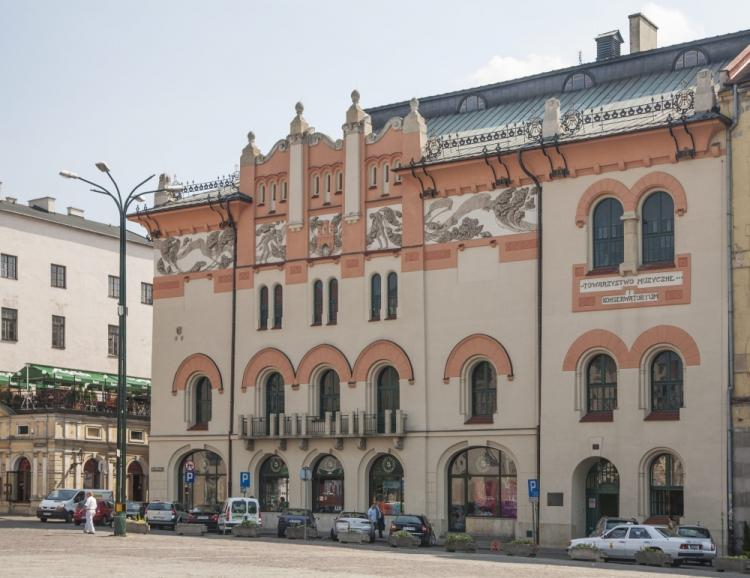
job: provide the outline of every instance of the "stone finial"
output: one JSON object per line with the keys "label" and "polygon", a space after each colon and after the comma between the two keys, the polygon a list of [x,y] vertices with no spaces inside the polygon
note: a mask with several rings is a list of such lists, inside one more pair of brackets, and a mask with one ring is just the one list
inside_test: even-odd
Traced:
{"label": "stone finial", "polygon": [[550,98],[545,102],[543,122],[542,125],[542,138],[552,138],[560,132],[560,101],[555,98]]}
{"label": "stone finial", "polygon": [[414,114],[418,113],[419,103],[418,99],[416,97],[412,97],[410,101],[410,111],[413,115]]}
{"label": "stone finial", "polygon": [[360,100],[360,94],[358,90],[354,89],[351,94],[351,98],[352,102],[354,105],[358,105]]}
{"label": "stone finial", "polygon": [[713,111],[717,105],[716,93],[714,87],[714,82],[712,70],[707,69],[701,69],[696,76],[696,85],[694,101],[694,105],[695,113],[705,113]]}
{"label": "stone finial", "polygon": [[354,89],[351,94],[352,105],[348,108],[346,115],[346,123],[344,126],[345,132],[348,130],[363,131],[367,136],[371,131],[371,124],[369,115],[362,109],[359,103],[361,95],[358,90]]}
{"label": "stone finial", "polygon": [[248,144],[254,144],[256,139],[255,134],[253,131],[251,131],[247,133],[247,136]]}
{"label": "stone finial", "polygon": [[256,137],[254,131],[248,131],[247,136],[248,144],[243,149],[240,160],[240,166],[244,166],[250,164],[254,164],[256,157],[260,156],[260,152],[258,148],[255,144]]}
{"label": "stone finial", "polygon": [[410,108],[409,114],[404,118],[403,127],[403,133],[421,132],[426,135],[426,123],[419,111],[419,100],[414,96],[409,102]]}
{"label": "stone finial", "polygon": [[302,102],[298,101],[295,105],[295,109],[297,116],[301,116],[304,111],[304,106]]}
{"label": "stone finial", "polygon": [[295,105],[296,116],[295,117],[290,124],[290,135],[303,135],[308,132],[309,125],[302,115],[304,111],[304,106],[302,102],[297,102]]}

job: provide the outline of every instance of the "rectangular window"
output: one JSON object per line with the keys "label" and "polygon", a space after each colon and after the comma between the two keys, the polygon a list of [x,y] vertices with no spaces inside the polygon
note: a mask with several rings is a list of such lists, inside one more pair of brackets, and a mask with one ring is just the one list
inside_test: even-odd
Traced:
{"label": "rectangular window", "polygon": [[0,254],[0,277],[10,279],[17,280],[17,256],[5,254]]}
{"label": "rectangular window", "polygon": [[88,438],[101,439],[102,435],[102,431],[100,427],[96,427],[88,426],[86,428],[86,437]]}
{"label": "rectangular window", "polygon": [[143,442],[144,440],[144,432],[140,430],[131,430],[130,433],[130,440],[136,442]]}
{"label": "rectangular window", "polygon": [[2,341],[14,342],[18,341],[18,313],[17,309],[7,308],[3,307],[1,313],[1,333],[0,337]]}
{"label": "rectangular window", "polygon": [[119,351],[119,327],[116,325],[108,325],[108,355],[113,356],[117,356]]}
{"label": "rectangular window", "polygon": [[65,349],[65,316],[52,315],[52,347],[58,349]]}
{"label": "rectangular window", "polygon": [[29,435],[29,426],[27,425],[18,425],[17,428],[17,435],[20,436],[25,436]]}
{"label": "rectangular window", "polygon": [[66,288],[66,267],[61,265],[51,264],[51,287],[60,288]]}
{"label": "rectangular window", "polygon": [[119,300],[120,294],[120,279],[118,276],[108,275],[108,296],[111,298],[118,298]]}
{"label": "rectangular window", "polygon": [[141,285],[141,303],[151,305],[153,304],[153,285],[148,283],[142,282]]}

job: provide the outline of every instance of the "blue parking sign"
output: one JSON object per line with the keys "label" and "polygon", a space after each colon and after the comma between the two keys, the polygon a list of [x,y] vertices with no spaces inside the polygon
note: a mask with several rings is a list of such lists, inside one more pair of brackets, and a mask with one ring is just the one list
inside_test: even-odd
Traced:
{"label": "blue parking sign", "polygon": [[193,484],[195,480],[195,472],[191,470],[190,471],[186,471],[184,475],[184,480],[186,484]]}
{"label": "blue parking sign", "polygon": [[250,472],[240,472],[240,488],[244,490],[245,490],[249,488],[251,484],[251,476]]}
{"label": "blue parking sign", "polygon": [[539,501],[539,486],[538,479],[528,479],[528,495],[530,501]]}

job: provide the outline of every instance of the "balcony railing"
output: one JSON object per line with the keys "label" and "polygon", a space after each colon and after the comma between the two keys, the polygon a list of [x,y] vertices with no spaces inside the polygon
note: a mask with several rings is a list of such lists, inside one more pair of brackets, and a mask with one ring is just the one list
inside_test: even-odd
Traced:
{"label": "balcony railing", "polygon": [[[30,413],[63,412],[100,415],[116,417],[117,405],[117,395],[111,392],[89,391],[79,392],[68,389],[54,389],[34,391],[29,391],[22,388],[16,389],[3,389],[0,393],[0,403],[4,403],[18,413]],[[128,395],[126,402],[126,412],[131,417],[150,418],[150,396],[146,394]]]}
{"label": "balcony railing", "polygon": [[246,439],[271,438],[322,438],[388,436],[403,436],[406,431],[406,413],[400,410],[387,410],[381,413],[369,414],[364,412],[336,413],[328,412],[322,417],[299,414],[273,414],[261,417],[250,415],[240,416],[240,428],[241,436]]}

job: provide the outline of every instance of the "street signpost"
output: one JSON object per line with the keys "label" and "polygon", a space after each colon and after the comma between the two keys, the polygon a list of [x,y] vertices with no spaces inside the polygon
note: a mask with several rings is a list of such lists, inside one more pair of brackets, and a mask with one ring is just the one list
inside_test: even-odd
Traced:
{"label": "street signpost", "polygon": [[194,471],[195,469],[195,465],[193,461],[189,460],[185,462],[184,467],[185,471]]}
{"label": "street signpost", "polygon": [[528,479],[528,491],[529,501],[538,503],[539,499],[539,484],[537,479]]}
{"label": "street signpost", "polygon": [[300,479],[304,482],[303,487],[304,485],[305,497],[304,502],[305,506],[304,527],[304,540],[307,541],[307,532],[308,520],[307,522],[308,510],[307,506],[308,500],[308,491],[307,482],[312,480],[312,467],[304,467],[300,469]]}
{"label": "street signpost", "polygon": [[186,471],[184,475],[186,485],[187,484],[193,484],[195,480],[195,472],[191,470],[190,471]]}
{"label": "street signpost", "polygon": [[242,492],[245,497],[251,484],[251,476],[250,472],[240,472],[240,487]]}
{"label": "street signpost", "polygon": [[528,479],[528,495],[532,510],[532,525],[534,537],[534,543],[538,544],[537,528],[538,514],[539,498],[540,494],[539,483],[539,479]]}

